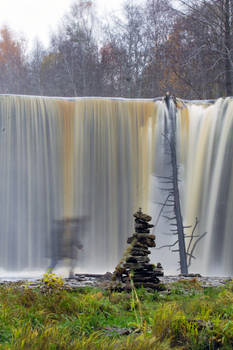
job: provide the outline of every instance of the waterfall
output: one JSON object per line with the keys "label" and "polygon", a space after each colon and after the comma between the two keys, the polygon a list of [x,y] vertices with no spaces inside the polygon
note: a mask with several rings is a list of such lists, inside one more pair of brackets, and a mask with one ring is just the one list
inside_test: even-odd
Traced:
{"label": "waterfall", "polygon": [[[23,271],[44,270],[49,265],[48,248],[52,243],[51,231],[54,221],[67,217],[88,217],[88,223],[83,235],[84,248],[80,255],[78,267],[82,271],[101,272],[113,269],[118,262],[126,246],[127,237],[132,234],[133,226],[132,213],[141,207],[155,218],[160,210],[156,203],[161,196],[156,176],[165,174],[167,170],[164,160],[164,140],[162,135],[167,125],[165,116],[167,107],[163,101],[90,98],[69,99],[21,96],[0,96],[0,269],[8,271]],[[182,207],[185,223],[191,226],[197,216],[200,222],[198,229],[201,232],[207,231],[206,237],[198,247],[197,256],[193,269],[203,273],[233,274],[233,260],[231,251],[233,236],[231,227],[233,210],[233,190],[232,171],[233,140],[232,136],[233,103],[232,99],[220,99],[213,104],[179,103],[177,110],[177,138],[179,166],[179,174],[181,181]],[[166,271],[172,253],[165,250],[159,258]],[[159,226],[156,229],[158,246],[163,239]],[[158,262],[158,255],[156,250],[153,255],[154,262]],[[162,222],[161,226],[166,227],[166,222]]]}
{"label": "waterfall", "polygon": [[208,274],[212,274],[233,275],[233,258],[232,254],[233,240],[232,224],[233,222],[233,136],[233,98],[218,99],[214,104],[208,106],[196,105],[191,103],[181,111],[180,116],[181,131],[180,135],[184,174],[184,217],[187,224],[193,224],[197,216],[200,222],[199,229],[200,232],[207,232],[205,239],[199,244],[197,254],[198,258],[194,265],[198,271]]}
{"label": "waterfall", "polygon": [[83,233],[84,249],[81,253],[81,267],[89,271],[106,271],[115,267],[125,247],[127,237],[132,231],[132,213],[140,206],[146,209],[149,187],[149,181],[152,161],[151,138],[151,127],[156,121],[156,105],[151,101],[106,100],[102,99],[64,99],[16,96],[0,96],[0,208],[0,267],[7,270],[31,270],[40,268],[44,269],[48,266],[47,249],[51,244],[51,231],[54,220],[70,217],[88,216],[88,229]]}

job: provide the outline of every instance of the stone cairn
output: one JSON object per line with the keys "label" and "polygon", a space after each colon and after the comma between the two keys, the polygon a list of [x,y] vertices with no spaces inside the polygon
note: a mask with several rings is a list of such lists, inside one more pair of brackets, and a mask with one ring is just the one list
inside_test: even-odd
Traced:
{"label": "stone cairn", "polygon": [[163,276],[163,270],[160,262],[156,266],[150,263],[149,254],[151,254],[149,248],[155,247],[155,236],[150,233],[150,229],[155,226],[149,223],[152,218],[148,215],[142,212],[140,207],[139,210],[134,214],[135,220],[135,232],[132,236],[128,238],[127,242],[129,246],[125,252],[123,258],[117,266],[113,274],[113,281],[111,287],[112,290],[122,291],[123,290],[129,290],[133,287],[142,287],[155,290],[161,288],[160,281],[157,276]]}

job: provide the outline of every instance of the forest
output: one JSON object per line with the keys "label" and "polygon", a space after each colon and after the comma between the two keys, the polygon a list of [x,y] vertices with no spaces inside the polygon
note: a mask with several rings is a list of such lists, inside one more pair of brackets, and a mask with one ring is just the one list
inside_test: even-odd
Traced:
{"label": "forest", "polygon": [[96,15],[96,9],[94,1],[78,0],[68,9],[56,31],[51,34],[49,47],[45,48],[39,40],[35,40],[34,44],[28,49],[26,39],[14,32],[14,28],[4,27],[0,28],[0,94],[16,94],[72,97],[77,96],[92,96],[138,98],[151,98],[164,95],[166,91],[185,99],[214,99],[220,96],[233,96],[233,0],[146,0],[139,4],[129,1],[125,1],[122,12],[115,14],[108,20]]}

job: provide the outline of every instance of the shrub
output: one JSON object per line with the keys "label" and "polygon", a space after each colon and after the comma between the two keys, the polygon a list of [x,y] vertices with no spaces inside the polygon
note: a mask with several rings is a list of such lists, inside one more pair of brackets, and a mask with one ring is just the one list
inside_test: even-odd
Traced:
{"label": "shrub", "polygon": [[44,273],[42,280],[41,278],[42,287],[44,287],[47,289],[54,289],[59,290],[64,289],[65,285],[64,280],[61,276],[58,275],[49,271],[49,272]]}

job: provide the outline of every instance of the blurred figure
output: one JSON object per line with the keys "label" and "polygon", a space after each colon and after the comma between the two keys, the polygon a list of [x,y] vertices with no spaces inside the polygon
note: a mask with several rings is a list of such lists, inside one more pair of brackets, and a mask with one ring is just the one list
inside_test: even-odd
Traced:
{"label": "blurred figure", "polygon": [[66,218],[59,220],[55,220],[52,228],[51,235],[51,244],[50,255],[51,261],[50,265],[48,269],[51,271],[55,268],[60,261],[64,259],[69,259],[69,278],[74,278],[74,269],[76,265],[78,258],[78,250],[82,250],[83,246],[81,242],[81,239],[85,230],[85,227],[87,220],[85,217],[74,217],[72,218]]}

